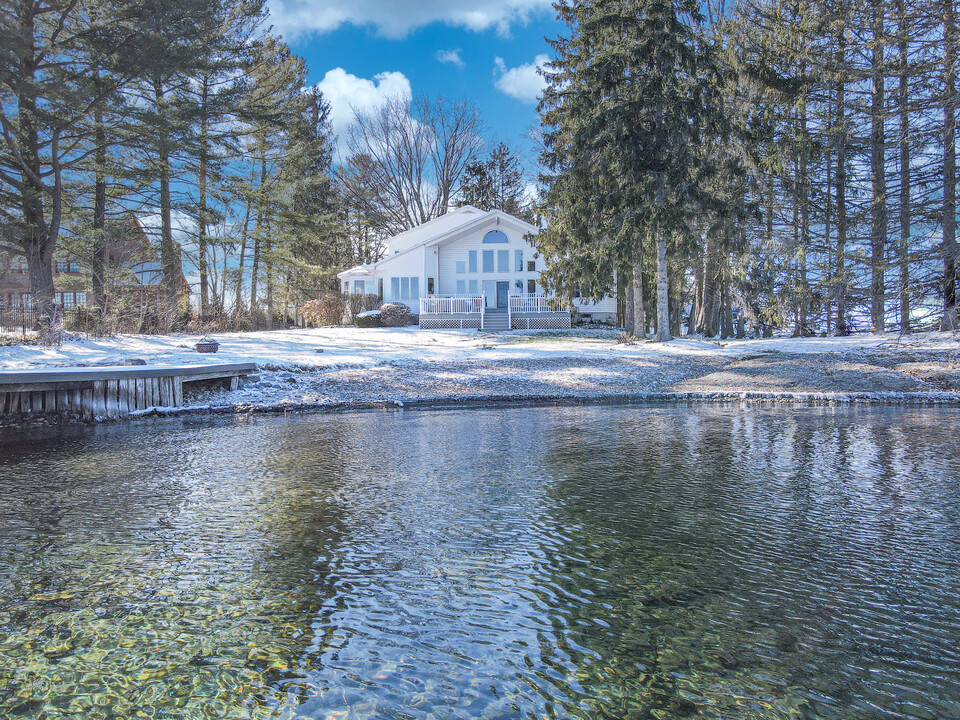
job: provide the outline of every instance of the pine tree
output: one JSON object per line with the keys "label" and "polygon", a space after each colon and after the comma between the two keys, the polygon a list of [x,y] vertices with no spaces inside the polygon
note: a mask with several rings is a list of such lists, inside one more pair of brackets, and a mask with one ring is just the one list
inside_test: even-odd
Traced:
{"label": "pine tree", "polygon": [[713,158],[700,150],[719,134],[724,121],[719,94],[722,82],[703,31],[699,4],[689,0],[601,0],[589,3],[565,2],[556,5],[572,34],[553,43],[558,57],[546,74],[548,86],[540,106],[545,132],[544,164],[548,169],[541,208],[551,227],[537,240],[540,249],[554,261],[555,269],[547,279],[555,285],[586,284],[595,295],[611,281],[612,268],[640,262],[647,244],[656,251],[657,338],[670,340],[668,248],[693,236],[692,209],[711,205],[707,187],[715,170]]}

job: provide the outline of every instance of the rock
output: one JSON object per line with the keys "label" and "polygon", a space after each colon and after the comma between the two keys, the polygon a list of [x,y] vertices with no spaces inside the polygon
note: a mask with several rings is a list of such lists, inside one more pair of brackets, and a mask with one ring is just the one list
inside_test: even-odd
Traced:
{"label": "rock", "polygon": [[141,358],[126,358],[123,364],[126,366],[143,366],[147,364],[145,360]]}
{"label": "rock", "polygon": [[324,349],[320,348],[316,348],[318,349],[315,349],[315,353],[316,353],[320,354],[324,352]]}

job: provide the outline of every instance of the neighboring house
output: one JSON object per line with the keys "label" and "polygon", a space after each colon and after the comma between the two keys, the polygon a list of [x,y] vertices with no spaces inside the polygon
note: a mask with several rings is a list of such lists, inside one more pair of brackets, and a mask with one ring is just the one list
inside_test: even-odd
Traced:
{"label": "neighboring house", "polygon": [[[154,249],[136,217],[131,216],[127,221],[114,225],[107,243],[106,285],[109,298],[113,301],[122,299],[135,304],[155,305],[162,296],[161,269]],[[88,293],[90,282],[90,270],[64,251],[58,251],[54,269],[55,300],[64,308],[86,305],[92,298]],[[32,300],[29,276],[25,258],[0,253],[0,307],[31,307]]]}
{"label": "neighboring house", "polygon": [[[485,329],[570,327],[570,313],[561,301],[547,295],[538,279],[545,262],[523,236],[539,232],[536,226],[497,210],[485,212],[471,206],[464,206],[387,240],[384,258],[374,263],[357,266],[338,274],[344,293],[376,294],[385,302],[398,302],[409,306],[423,328],[481,328]],[[608,297],[597,303],[576,299],[574,303],[579,312],[601,321],[616,320],[616,298]]]}
{"label": "neighboring house", "polygon": [[[18,256],[13,257],[5,256],[0,263],[0,306],[9,308],[18,307],[31,308],[32,300],[29,275],[25,259]],[[86,304],[86,292],[75,289],[82,278],[80,263],[70,260],[56,260],[54,268],[55,299],[62,307],[72,307]]]}

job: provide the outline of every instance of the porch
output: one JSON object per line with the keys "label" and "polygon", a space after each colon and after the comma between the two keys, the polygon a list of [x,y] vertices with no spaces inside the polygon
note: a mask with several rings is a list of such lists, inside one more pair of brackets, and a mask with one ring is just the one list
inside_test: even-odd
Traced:
{"label": "porch", "polygon": [[432,296],[420,299],[419,326],[424,329],[466,329],[470,328],[493,331],[511,329],[569,329],[571,325],[571,315],[562,300],[534,294],[509,295],[503,302],[499,297],[495,307],[489,307],[486,296],[456,296],[442,297]]}

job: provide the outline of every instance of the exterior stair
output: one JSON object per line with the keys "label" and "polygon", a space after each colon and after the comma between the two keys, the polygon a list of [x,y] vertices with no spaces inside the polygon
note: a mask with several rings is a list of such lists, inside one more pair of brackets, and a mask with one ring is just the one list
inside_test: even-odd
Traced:
{"label": "exterior stair", "polygon": [[483,320],[483,330],[487,332],[496,332],[505,331],[510,329],[507,311],[503,308],[497,309],[485,309]]}

